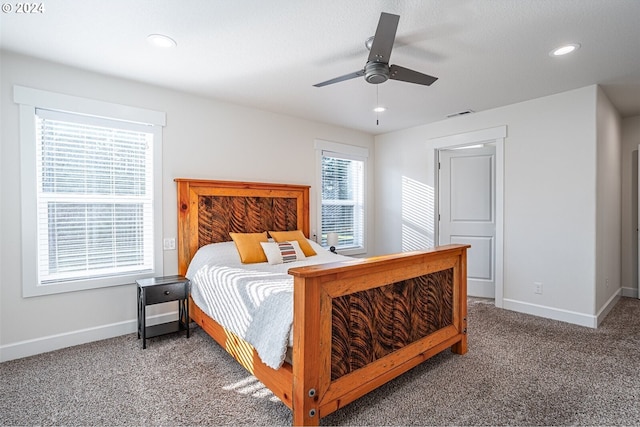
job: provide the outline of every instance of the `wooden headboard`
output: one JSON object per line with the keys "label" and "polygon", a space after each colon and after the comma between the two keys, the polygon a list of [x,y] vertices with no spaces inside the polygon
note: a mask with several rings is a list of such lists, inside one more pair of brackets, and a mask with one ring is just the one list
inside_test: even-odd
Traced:
{"label": "wooden headboard", "polygon": [[184,275],[191,260],[198,248],[207,244],[227,241],[231,240],[229,232],[244,233],[270,231],[302,230],[305,236],[309,237],[309,186],[265,183],[201,180],[177,178],[178,222],[178,273]]}

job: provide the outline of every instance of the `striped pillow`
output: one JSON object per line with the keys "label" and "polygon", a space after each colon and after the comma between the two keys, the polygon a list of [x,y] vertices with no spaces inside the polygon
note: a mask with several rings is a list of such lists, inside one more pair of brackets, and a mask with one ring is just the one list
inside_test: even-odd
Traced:
{"label": "striped pillow", "polygon": [[304,253],[301,249],[297,241],[287,241],[283,242],[260,242],[269,264],[280,264],[307,259]]}
{"label": "striped pillow", "polygon": [[293,244],[290,242],[279,242],[281,243],[276,243],[278,246],[282,257],[283,263],[293,262],[297,260],[297,256]]}

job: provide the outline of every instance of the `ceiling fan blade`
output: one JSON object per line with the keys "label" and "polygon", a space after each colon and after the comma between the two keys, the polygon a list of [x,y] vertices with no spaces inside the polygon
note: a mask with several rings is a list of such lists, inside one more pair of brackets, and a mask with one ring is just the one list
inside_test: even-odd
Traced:
{"label": "ceiling fan blade", "polygon": [[321,87],[332,84],[351,79],[358,77],[364,76],[365,72],[364,69],[352,73],[331,79],[327,81],[312,85],[316,87]]}
{"label": "ceiling fan blade", "polygon": [[410,69],[395,65],[391,65],[389,78],[395,80],[424,85],[430,86],[439,78],[421,73]]}
{"label": "ceiling fan blade", "polygon": [[393,46],[400,16],[382,12],[380,18],[369,54],[368,61],[383,62],[388,64]]}

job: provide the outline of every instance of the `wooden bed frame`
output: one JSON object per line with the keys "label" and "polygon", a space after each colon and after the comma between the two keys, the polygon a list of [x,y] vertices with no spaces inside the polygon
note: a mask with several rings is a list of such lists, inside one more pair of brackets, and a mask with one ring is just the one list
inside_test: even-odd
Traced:
{"label": "wooden bed frame", "polygon": [[[458,354],[467,352],[466,245],[449,245],[428,250],[289,269],[294,279],[293,361],[276,370],[265,365],[250,345],[212,320],[189,299],[191,318],[293,411],[293,425],[319,425],[320,419],[373,390],[447,348]],[[178,190],[178,241],[179,273],[184,275],[190,261],[199,247],[210,243],[231,240],[228,232],[253,232],[300,229],[309,237],[309,186],[241,182],[176,179]]]}

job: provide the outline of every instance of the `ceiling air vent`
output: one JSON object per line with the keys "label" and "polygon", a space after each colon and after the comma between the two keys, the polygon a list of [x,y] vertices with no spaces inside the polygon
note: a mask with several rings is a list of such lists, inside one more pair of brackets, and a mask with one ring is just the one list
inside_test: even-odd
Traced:
{"label": "ceiling air vent", "polygon": [[445,117],[450,118],[470,114],[475,112],[472,110],[465,110],[460,112],[450,114]]}

